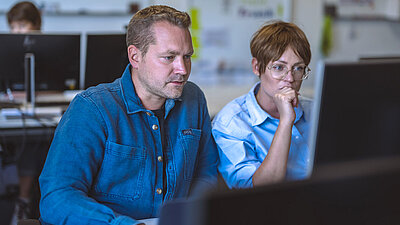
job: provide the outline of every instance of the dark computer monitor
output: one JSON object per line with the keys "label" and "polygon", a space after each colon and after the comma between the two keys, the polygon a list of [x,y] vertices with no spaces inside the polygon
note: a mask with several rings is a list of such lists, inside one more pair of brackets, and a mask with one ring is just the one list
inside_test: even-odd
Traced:
{"label": "dark computer monitor", "polygon": [[400,157],[363,161],[348,164],[333,165],[318,176],[305,180],[278,183],[247,189],[220,190],[208,192],[204,197],[183,200],[167,201],[160,210],[159,225],[167,225],[171,224],[180,225],[190,224],[195,225],[214,225],[227,224],[231,225],[266,224],[281,225],[304,224],[310,225],[363,224],[373,225],[378,224],[385,224],[396,225],[400,219],[400,208],[397,204],[400,200]]}
{"label": "dark computer monitor", "polygon": [[359,61],[379,61],[396,60],[400,60],[400,55],[364,55],[359,57]]}
{"label": "dark computer monitor", "polygon": [[14,91],[21,91],[25,90],[24,65],[25,56],[29,53],[34,56],[35,80],[35,90],[39,90],[59,91],[75,89],[79,89],[80,65],[80,35],[76,34],[0,34],[0,91],[4,91],[7,89]]}
{"label": "dark computer monitor", "polygon": [[[211,225],[228,224],[232,225],[265,224],[281,225],[304,224],[310,225],[361,224],[385,224],[396,225],[400,220],[400,208],[397,204],[400,200],[400,162],[398,158],[394,160],[389,159],[376,162],[371,161],[371,165],[365,164],[354,164],[346,168],[339,167],[331,168],[335,172],[313,179],[280,183],[251,189],[244,189],[213,193],[198,202],[189,202],[183,206],[165,205],[170,209],[161,210],[160,225],[163,220],[163,210],[178,218],[174,220],[187,222],[177,224]],[[182,210],[180,212],[171,213],[172,209]],[[171,218],[166,218],[171,222]]]}
{"label": "dark computer monitor", "polygon": [[313,140],[311,144],[314,151],[314,161],[313,173],[317,172],[319,168],[329,164],[349,162],[359,160],[392,157],[400,155],[400,61],[370,61],[368,62],[338,63],[326,63],[323,68],[323,72],[317,84],[315,99],[314,119],[312,133]]}
{"label": "dark computer monitor", "polygon": [[85,72],[85,83],[84,87],[87,88],[102,83],[106,83],[111,82],[120,77],[125,68],[129,63],[127,54],[126,39],[125,41],[126,34],[88,34],[87,37],[86,65]]}

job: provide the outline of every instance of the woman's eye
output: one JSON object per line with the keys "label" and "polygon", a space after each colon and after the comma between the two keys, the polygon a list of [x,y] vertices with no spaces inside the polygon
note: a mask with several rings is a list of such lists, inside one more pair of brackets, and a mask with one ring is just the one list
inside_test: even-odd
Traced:
{"label": "woman's eye", "polygon": [[304,71],[304,67],[300,66],[296,66],[295,68],[294,66],[294,71]]}
{"label": "woman's eye", "polygon": [[281,65],[274,65],[272,66],[273,70],[277,71],[281,71],[285,68]]}

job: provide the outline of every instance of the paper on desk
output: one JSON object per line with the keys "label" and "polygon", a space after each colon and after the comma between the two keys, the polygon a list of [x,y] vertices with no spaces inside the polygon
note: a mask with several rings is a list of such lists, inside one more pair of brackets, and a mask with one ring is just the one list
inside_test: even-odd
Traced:
{"label": "paper on desk", "polygon": [[[38,115],[49,115],[60,116],[62,113],[62,108],[60,107],[38,107],[36,108],[35,109],[35,114]],[[11,108],[5,108],[0,110],[1,115],[6,117],[9,116],[21,116],[22,113],[32,114],[32,108],[25,109]]]}
{"label": "paper on desk", "polygon": [[160,219],[157,218],[148,218],[150,219],[138,220],[141,222],[145,223],[147,225],[156,225],[158,224],[158,220]]}
{"label": "paper on desk", "polygon": [[5,108],[0,110],[0,114],[5,117],[10,116],[21,116],[22,113],[20,112],[22,111],[16,108]]}

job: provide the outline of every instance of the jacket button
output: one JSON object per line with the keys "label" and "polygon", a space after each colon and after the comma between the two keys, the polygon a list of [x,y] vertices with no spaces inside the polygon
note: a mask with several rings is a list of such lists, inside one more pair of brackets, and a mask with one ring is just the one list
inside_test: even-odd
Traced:
{"label": "jacket button", "polygon": [[151,113],[150,112],[146,112],[147,115],[150,116],[151,116]]}
{"label": "jacket button", "polygon": [[158,156],[157,159],[159,162],[162,162],[163,160],[162,156]]}
{"label": "jacket button", "polygon": [[156,189],[157,194],[162,194],[162,190],[163,189],[160,188]]}
{"label": "jacket button", "polygon": [[153,130],[157,130],[158,128],[158,126],[157,125],[153,125],[152,128]]}

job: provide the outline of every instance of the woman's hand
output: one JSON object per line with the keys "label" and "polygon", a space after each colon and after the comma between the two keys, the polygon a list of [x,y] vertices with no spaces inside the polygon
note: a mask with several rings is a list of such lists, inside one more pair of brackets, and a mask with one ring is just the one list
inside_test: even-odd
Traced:
{"label": "woman's hand", "polygon": [[298,97],[299,93],[295,90],[289,87],[283,87],[279,92],[274,95],[273,100],[277,107],[280,115],[280,120],[283,121],[287,121],[293,123],[296,117],[295,110],[294,112],[294,107],[297,107],[299,102]]}

